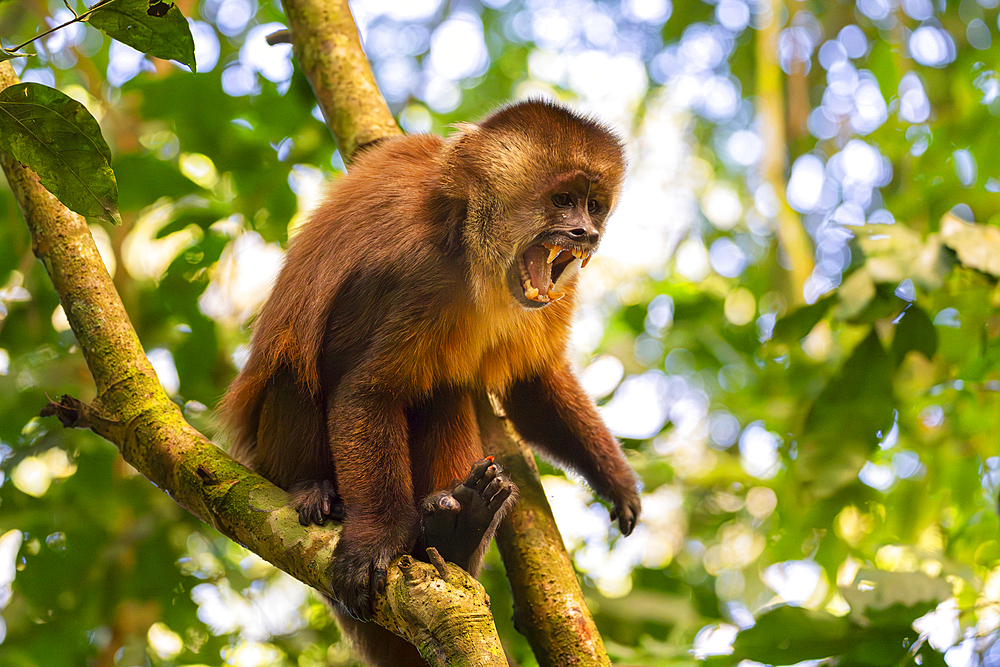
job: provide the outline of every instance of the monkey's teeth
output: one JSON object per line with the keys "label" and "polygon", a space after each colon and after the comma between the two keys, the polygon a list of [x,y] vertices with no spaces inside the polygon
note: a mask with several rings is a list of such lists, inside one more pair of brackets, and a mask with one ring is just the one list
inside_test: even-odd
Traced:
{"label": "monkey's teeth", "polygon": [[525,280],[524,285],[524,293],[527,298],[531,300],[539,300],[539,290],[531,285],[530,280]]}
{"label": "monkey's teeth", "polygon": [[566,293],[555,291],[557,290],[550,289],[548,292],[548,297],[550,301],[557,301],[564,297]]}
{"label": "monkey's teeth", "polygon": [[546,261],[548,264],[552,264],[553,262],[559,255],[559,254],[565,249],[557,245],[546,243],[541,244],[549,251],[549,255]]}
{"label": "monkey's teeth", "polygon": [[591,258],[593,253],[578,249],[574,249],[572,252],[573,256],[581,261],[581,268],[586,267],[589,262]]}

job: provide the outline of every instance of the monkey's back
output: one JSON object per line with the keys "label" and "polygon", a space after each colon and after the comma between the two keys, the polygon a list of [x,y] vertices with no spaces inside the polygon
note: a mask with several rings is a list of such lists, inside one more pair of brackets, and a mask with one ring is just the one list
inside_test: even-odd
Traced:
{"label": "monkey's back", "polygon": [[443,141],[435,136],[412,136],[390,139],[362,154],[349,173],[332,181],[324,202],[314,211],[292,241],[270,297],[255,320],[250,355],[220,404],[219,417],[232,443],[232,454],[252,466],[258,443],[258,424],[266,394],[280,390],[289,391],[316,410],[322,410],[323,397],[320,382],[320,359],[331,309],[338,294],[360,267],[383,265],[388,250],[414,241],[405,225],[399,225],[392,215],[378,215],[392,206],[416,206],[414,194],[427,188],[389,190],[379,184],[404,182],[406,178],[434,179],[434,174],[427,174],[427,164],[436,165]]}

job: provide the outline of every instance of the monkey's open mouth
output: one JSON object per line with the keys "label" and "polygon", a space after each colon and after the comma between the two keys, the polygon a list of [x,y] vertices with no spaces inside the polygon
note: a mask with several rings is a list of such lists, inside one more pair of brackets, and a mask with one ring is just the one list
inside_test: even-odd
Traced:
{"label": "monkey's open mouth", "polygon": [[522,255],[520,265],[520,284],[526,299],[541,304],[557,301],[566,294],[555,289],[555,284],[574,258],[581,260],[581,268],[586,266],[592,255],[591,251],[567,248],[553,243],[543,242],[530,246]]}

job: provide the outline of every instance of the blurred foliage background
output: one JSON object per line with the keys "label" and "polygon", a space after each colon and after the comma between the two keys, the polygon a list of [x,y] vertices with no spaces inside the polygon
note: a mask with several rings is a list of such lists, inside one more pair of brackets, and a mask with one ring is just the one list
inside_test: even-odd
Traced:
{"label": "blurred foliage background", "polygon": [[[997,0],[861,0],[857,1],[703,0],[357,0],[352,7],[383,93],[407,132],[443,131],[515,97],[551,95],[606,120],[628,139],[631,164],[626,192],[600,253],[587,270],[574,339],[583,380],[644,481],[644,514],[634,536],[620,540],[588,489],[545,466],[545,485],[601,630],[616,665],[721,664],[1000,665],[1000,551],[996,502],[1000,471],[1000,212],[1000,86]],[[282,247],[342,163],[287,45],[267,46],[264,37],[282,26],[283,12],[274,0],[176,0],[195,36],[198,73],[141,55],[79,22],[28,46],[38,56],[12,61],[22,79],[57,87],[91,109],[113,151],[124,225],[91,227],[160,381],[196,426],[211,433],[211,411],[245,354],[250,321],[282,259]],[[65,393],[92,400],[92,382],[10,193],[0,192],[0,429],[0,661],[5,665],[351,665],[353,659],[321,603],[311,591],[193,519],[123,462],[108,442],[35,417],[48,398]],[[84,10],[77,0],[0,2],[0,38],[10,48]],[[513,629],[502,565],[494,550],[483,575],[509,655],[521,665],[534,664],[526,643]]]}

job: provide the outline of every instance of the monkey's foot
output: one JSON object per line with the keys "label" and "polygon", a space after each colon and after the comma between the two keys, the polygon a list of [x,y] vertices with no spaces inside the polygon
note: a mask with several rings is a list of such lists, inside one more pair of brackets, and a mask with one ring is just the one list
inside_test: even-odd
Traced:
{"label": "monkey's foot", "polygon": [[388,565],[401,550],[366,544],[355,537],[346,526],[335,549],[330,571],[331,588],[335,594],[334,601],[339,604],[344,611],[356,619],[365,622],[370,621],[376,596],[384,592],[386,586]]}
{"label": "monkey's foot", "polygon": [[322,525],[329,519],[338,522],[343,521],[345,514],[345,507],[334,486],[329,479],[320,481],[308,482],[295,486],[291,492],[292,496],[291,504],[298,513],[300,524],[306,526],[311,524]]}
{"label": "monkey's foot", "polygon": [[486,547],[498,523],[512,504],[517,487],[493,460],[492,456],[475,463],[466,479],[451,489],[438,491],[425,498],[420,507],[422,517],[421,532],[415,555],[422,560],[426,560],[426,547],[435,547],[445,560],[455,563],[467,570],[475,555]]}

